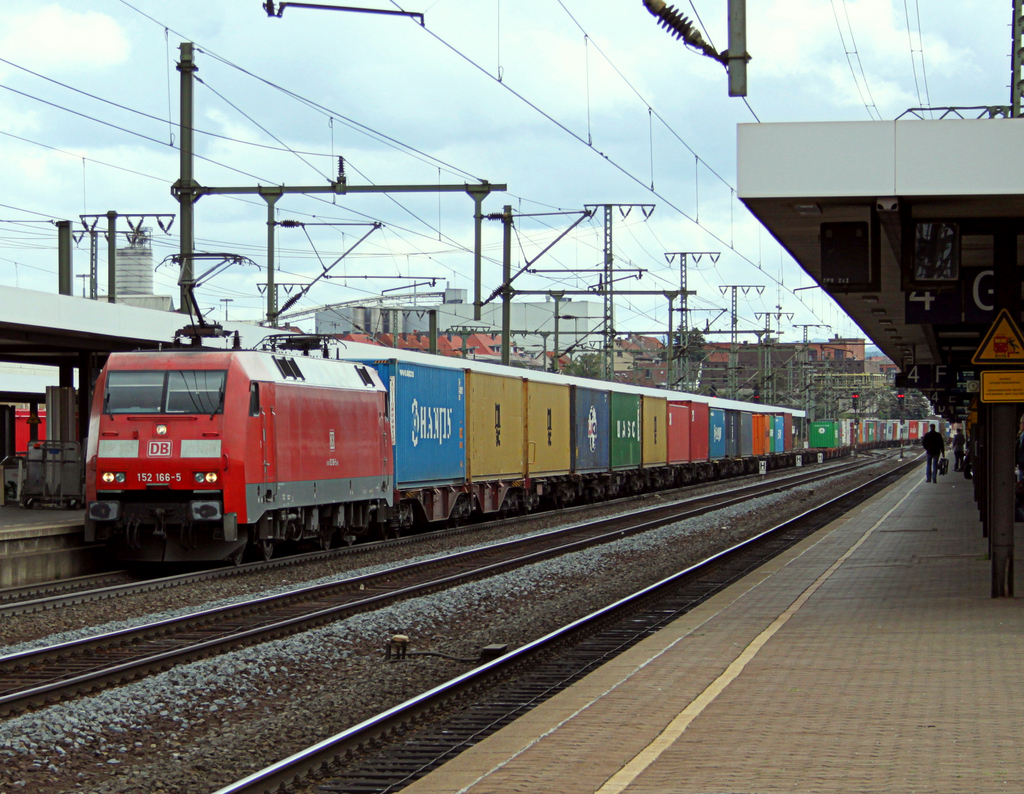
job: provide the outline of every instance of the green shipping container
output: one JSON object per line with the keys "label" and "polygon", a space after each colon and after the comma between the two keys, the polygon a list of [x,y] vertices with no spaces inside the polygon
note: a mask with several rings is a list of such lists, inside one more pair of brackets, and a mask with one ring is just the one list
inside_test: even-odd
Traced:
{"label": "green shipping container", "polygon": [[810,448],[832,448],[837,446],[836,439],[836,422],[829,420],[823,421],[815,421],[810,424]]}
{"label": "green shipping container", "polygon": [[610,414],[611,426],[610,438],[611,442],[610,456],[612,469],[639,468],[642,462],[641,425],[641,399],[639,395],[622,394],[613,392],[611,396],[611,410]]}

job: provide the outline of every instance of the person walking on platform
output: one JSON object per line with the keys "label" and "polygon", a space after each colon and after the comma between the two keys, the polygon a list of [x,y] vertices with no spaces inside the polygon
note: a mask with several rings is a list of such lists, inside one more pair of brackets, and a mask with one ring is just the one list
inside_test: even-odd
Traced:
{"label": "person walking on platform", "polygon": [[929,432],[923,436],[921,442],[923,447],[927,454],[926,467],[926,482],[936,483],[938,474],[939,464],[940,457],[944,455],[945,451],[945,443],[943,437],[936,429],[935,425],[931,423]]}
{"label": "person walking on platform", "polygon": [[954,471],[960,471],[963,465],[966,443],[966,438],[961,428],[958,428],[953,436],[951,446],[954,457]]}

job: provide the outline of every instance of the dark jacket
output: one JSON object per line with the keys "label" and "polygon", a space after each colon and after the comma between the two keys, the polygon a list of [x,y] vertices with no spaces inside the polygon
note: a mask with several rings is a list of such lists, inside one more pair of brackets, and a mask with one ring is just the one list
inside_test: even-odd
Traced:
{"label": "dark jacket", "polygon": [[931,430],[922,437],[921,442],[926,452],[930,455],[939,455],[944,454],[945,448],[945,443],[941,434],[937,431]]}

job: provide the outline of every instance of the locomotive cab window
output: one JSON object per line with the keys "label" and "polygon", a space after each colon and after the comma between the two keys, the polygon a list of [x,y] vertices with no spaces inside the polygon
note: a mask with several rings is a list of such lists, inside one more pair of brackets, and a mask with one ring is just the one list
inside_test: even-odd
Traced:
{"label": "locomotive cab window", "polygon": [[223,413],[226,372],[219,370],[173,370],[169,371],[112,371],[108,373],[103,411],[106,414],[144,413],[149,414],[204,414],[211,415]]}
{"label": "locomotive cab window", "polygon": [[260,415],[260,405],[259,384],[256,382],[251,382],[250,388],[249,415],[254,417]]}

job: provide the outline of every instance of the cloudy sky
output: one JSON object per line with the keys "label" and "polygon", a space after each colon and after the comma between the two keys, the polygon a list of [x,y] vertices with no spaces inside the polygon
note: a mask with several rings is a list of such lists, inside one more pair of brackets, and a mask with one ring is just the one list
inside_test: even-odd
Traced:
{"label": "cloudy sky", "polygon": [[[615,266],[623,270],[622,290],[679,289],[679,265],[666,262],[666,251],[717,252],[690,267],[692,321],[702,325],[728,306],[721,285],[758,285],[740,300],[741,327],[764,327],[758,314],[783,309],[783,338],[796,339],[798,323],[823,323],[841,335],[860,333],[818,289],[792,291],[813,283],[735,199],[736,123],[892,119],[910,108],[1008,103],[1011,4],[960,0],[790,0],[748,1],[749,97],[728,98],[725,69],[668,36],[638,0],[428,0],[419,5],[375,0],[367,7],[422,12],[425,25],[412,18],[291,8],[270,20],[258,1],[6,0],[0,32],[0,284],[56,291],[56,230],[48,221],[98,213],[178,213],[168,188],[178,177],[178,60],[181,41],[195,42],[199,82],[195,88],[196,180],[205,186],[326,185],[344,156],[349,185],[506,183],[508,192],[490,194],[483,211],[498,212],[508,203],[515,213],[514,268],[537,256],[589,204],[654,204],[653,213],[614,211]],[[464,193],[286,197],[277,203],[277,219],[321,225],[278,229],[278,282],[306,284],[378,222],[384,224],[330,272],[343,278],[319,281],[294,308],[350,301],[386,290],[472,289],[473,202]],[[230,267],[201,287],[199,303],[219,319],[259,319],[265,311],[266,205],[256,196],[207,196],[196,206],[197,251],[242,253],[254,263]],[[603,258],[601,215],[585,221],[534,265],[553,272],[525,275],[515,283],[521,290],[588,289]],[[618,331],[662,331],[668,319],[666,299],[623,296],[615,308]],[[679,11],[702,22],[706,37],[720,50],[726,47],[726,0],[684,0]],[[485,222],[484,294],[500,284],[501,227]],[[177,269],[166,262],[155,271],[156,293],[177,295]],[[176,225],[153,241],[156,262],[178,251]],[[88,271],[87,237],[75,250],[75,274]],[[100,249],[101,293],[105,288],[105,249]]]}

